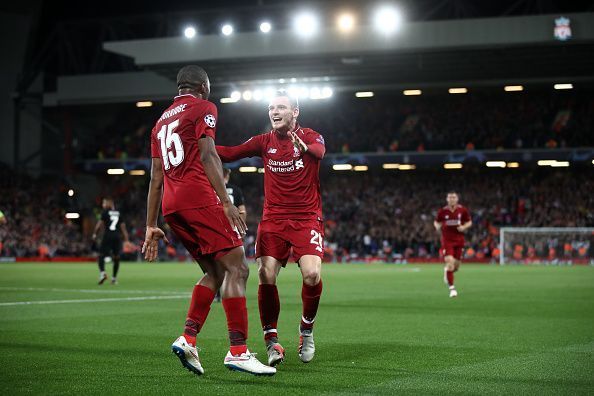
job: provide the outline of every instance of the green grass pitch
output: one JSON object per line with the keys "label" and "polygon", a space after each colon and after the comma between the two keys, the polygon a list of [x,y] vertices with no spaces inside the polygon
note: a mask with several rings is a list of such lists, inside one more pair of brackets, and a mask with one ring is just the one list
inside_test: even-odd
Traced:
{"label": "green grass pitch", "polygon": [[[0,394],[158,394],[162,395],[267,394],[594,394],[594,267],[506,267],[464,264],[456,279],[460,297],[451,300],[443,283],[441,265],[325,265],[323,269],[324,291],[315,329],[317,352],[314,361],[305,365],[297,359],[297,328],[300,315],[300,276],[296,265],[282,271],[278,282],[281,297],[280,340],[287,350],[287,359],[274,377],[257,377],[227,371],[222,364],[228,346],[223,308],[215,302],[198,342],[206,374],[198,378],[182,368],[169,346],[181,332],[192,286],[200,274],[193,264],[122,264],[119,285],[96,286],[96,266],[90,264],[0,264]],[[257,275],[252,264],[247,298],[250,323],[249,346],[265,361],[265,355],[257,308]],[[39,302],[34,304],[9,304],[17,302]]]}

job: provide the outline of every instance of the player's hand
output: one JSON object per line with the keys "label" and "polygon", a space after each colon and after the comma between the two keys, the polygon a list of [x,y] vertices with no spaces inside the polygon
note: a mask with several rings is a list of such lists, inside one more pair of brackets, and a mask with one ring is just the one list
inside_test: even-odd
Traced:
{"label": "player's hand", "polygon": [[458,226],[457,225],[457,230],[462,233],[464,233],[466,231],[466,227],[465,229],[462,225]]}
{"label": "player's hand", "polygon": [[228,204],[223,204],[224,212],[230,223],[232,227],[238,231],[242,236],[246,234],[247,226],[245,222],[241,216],[238,208],[229,202]]}
{"label": "player's hand", "polygon": [[157,258],[158,254],[158,243],[161,238],[168,244],[169,242],[164,232],[160,228],[156,227],[146,227],[145,239],[141,251],[144,255],[145,259],[152,262]]}
{"label": "player's hand", "polygon": [[308,148],[307,144],[295,133],[289,130],[288,134],[293,144],[302,154],[306,152],[307,152]]}

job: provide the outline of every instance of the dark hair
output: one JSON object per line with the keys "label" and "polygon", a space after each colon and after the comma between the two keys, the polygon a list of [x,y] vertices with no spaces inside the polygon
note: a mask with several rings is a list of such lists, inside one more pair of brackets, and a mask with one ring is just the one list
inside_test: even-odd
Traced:
{"label": "dark hair", "polygon": [[454,190],[451,190],[447,192],[447,195],[454,194],[458,196],[459,198],[459,194],[458,192]]}
{"label": "dark hair", "polygon": [[280,89],[276,91],[275,96],[276,97],[287,97],[289,100],[289,102],[293,108],[299,108],[299,102],[297,97],[289,94],[287,90],[281,89]]}
{"label": "dark hair", "polygon": [[187,65],[180,69],[177,75],[177,85],[178,89],[196,89],[202,84],[208,82],[208,76],[205,70],[199,66],[193,65]]}

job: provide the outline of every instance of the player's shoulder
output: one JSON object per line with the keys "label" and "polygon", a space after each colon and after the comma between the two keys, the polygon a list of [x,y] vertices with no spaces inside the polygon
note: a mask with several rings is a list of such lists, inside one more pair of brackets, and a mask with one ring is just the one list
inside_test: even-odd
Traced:
{"label": "player's shoulder", "polygon": [[314,140],[324,145],[325,145],[325,142],[324,138],[321,133],[318,132],[310,128],[308,128],[300,127],[300,130],[303,134],[303,136],[312,142]]}

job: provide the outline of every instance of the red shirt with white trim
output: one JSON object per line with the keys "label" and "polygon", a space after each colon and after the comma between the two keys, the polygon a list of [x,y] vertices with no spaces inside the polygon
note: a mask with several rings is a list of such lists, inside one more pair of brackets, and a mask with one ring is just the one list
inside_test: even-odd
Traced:
{"label": "red shirt with white trim", "polygon": [[442,246],[453,245],[464,245],[465,240],[464,237],[464,233],[457,230],[457,227],[466,223],[471,220],[469,211],[461,205],[457,205],[454,210],[451,210],[449,206],[445,206],[439,209],[435,220],[442,224],[441,231],[442,235],[441,240]]}
{"label": "red shirt with white trim", "polygon": [[164,175],[164,190],[162,202],[163,216],[182,210],[203,207],[217,204],[219,200],[206,175],[200,159],[200,151],[198,145],[199,139],[207,137],[215,139],[216,124],[218,115],[216,106],[210,102],[187,94],[175,97],[173,102],[162,114],[151,133],[151,157],[156,158],[161,158]]}
{"label": "red shirt with white trim", "polygon": [[267,133],[255,136],[240,145],[231,147],[217,146],[217,151],[224,162],[232,162],[247,157],[260,156],[264,164],[264,186],[265,200],[262,220],[275,219],[290,219],[299,220],[322,219],[322,207],[319,174],[320,163],[325,153],[325,143],[322,135],[309,128],[303,128],[297,125],[294,131],[304,142],[308,146],[308,150],[304,153],[295,148],[289,137],[273,130]]}

